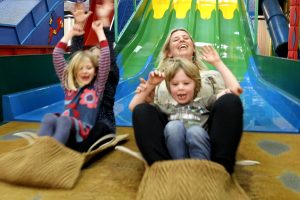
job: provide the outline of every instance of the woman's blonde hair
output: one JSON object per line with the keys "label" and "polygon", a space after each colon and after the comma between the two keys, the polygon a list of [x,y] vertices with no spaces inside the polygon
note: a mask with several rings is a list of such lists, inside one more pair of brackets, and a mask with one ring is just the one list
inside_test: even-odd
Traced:
{"label": "woman's blonde hair", "polygon": [[91,62],[95,69],[95,72],[97,72],[98,66],[98,61],[95,55],[94,55],[90,52],[92,51],[86,50],[82,51],[78,51],[72,55],[64,74],[64,87],[69,90],[76,90],[82,85],[76,79],[76,75],[79,69],[80,63],[85,62],[88,58]]}
{"label": "woman's blonde hair", "polygon": [[170,44],[171,38],[173,34],[174,33],[178,31],[182,31],[186,32],[192,41],[193,43],[194,51],[193,60],[194,64],[198,67],[199,70],[202,70],[207,69],[207,66],[201,61],[199,53],[196,49],[196,47],[195,43],[193,39],[187,30],[183,28],[179,28],[177,29],[173,29],[168,36],[160,52],[159,57],[158,69],[162,71],[164,71],[165,66],[163,64],[167,59],[171,59],[168,56],[169,51],[170,53]]}
{"label": "woman's blonde hair", "polygon": [[194,63],[189,60],[185,58],[181,58],[177,57],[178,58],[169,59],[167,62],[166,60],[164,65],[165,67],[165,72],[164,70],[165,76],[166,86],[169,92],[170,93],[171,93],[170,88],[170,83],[180,69],[182,69],[186,75],[187,76],[192,79],[195,83],[195,87],[194,98],[195,98],[200,90],[201,86],[201,78],[200,74],[199,69]]}

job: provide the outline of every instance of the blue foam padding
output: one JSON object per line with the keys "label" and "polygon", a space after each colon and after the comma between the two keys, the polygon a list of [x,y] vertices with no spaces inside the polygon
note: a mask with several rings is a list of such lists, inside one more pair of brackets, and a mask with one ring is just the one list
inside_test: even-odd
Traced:
{"label": "blue foam padding", "polygon": [[45,114],[50,113],[62,113],[64,109],[64,100],[62,100],[46,106],[42,107],[26,113],[19,115],[14,118],[14,120],[19,121],[25,121],[40,122]]}
{"label": "blue foam padding", "polygon": [[45,114],[49,112],[54,113],[61,112],[63,111],[63,107],[64,93],[60,85],[61,84],[56,84],[47,86],[33,89],[15,93],[2,96],[3,104],[3,115],[4,121],[20,120],[31,121],[40,121],[42,114]]}

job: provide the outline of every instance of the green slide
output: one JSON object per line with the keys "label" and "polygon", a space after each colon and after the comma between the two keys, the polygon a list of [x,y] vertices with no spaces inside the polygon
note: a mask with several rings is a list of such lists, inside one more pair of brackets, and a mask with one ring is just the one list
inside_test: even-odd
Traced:
{"label": "green slide", "polygon": [[[245,71],[246,67],[243,49],[244,50],[242,38],[245,38],[243,33],[240,29],[241,25],[239,21],[241,16],[237,10],[238,6],[237,0],[231,3],[219,3],[219,13],[216,12],[216,2],[211,2],[210,0],[200,1],[184,0],[186,1],[160,1],[159,4],[164,4],[169,9],[166,9],[159,19],[155,18],[155,1],[149,1],[140,25],[134,37],[123,49],[119,54],[120,60],[119,60],[122,70],[122,79],[127,79],[137,74],[145,65],[150,56],[152,56],[152,61],[156,60],[159,51],[164,42],[166,37],[171,30],[175,28],[184,28],[191,32],[197,44],[206,43],[214,45],[220,52],[220,54],[227,64],[234,69],[234,74],[236,70],[240,79]],[[223,14],[228,15],[229,12],[232,12],[229,19],[224,19]],[[210,13],[206,13],[208,9],[212,9]],[[188,6],[188,10],[183,8]],[[204,8],[205,12],[201,13]]]}
{"label": "green slide", "polygon": [[[144,13],[137,31],[128,44],[117,44],[124,45],[118,56],[117,60],[121,73],[121,80],[117,90],[116,101],[116,106],[117,118],[122,118],[122,120],[117,120],[117,124],[124,125],[131,125],[131,114],[128,110],[127,106],[131,98],[136,87],[139,83],[139,77],[147,78],[148,73],[157,65],[156,60],[159,52],[167,36],[172,29],[177,28],[185,28],[192,34],[197,46],[209,43],[215,46],[226,63],[234,69],[233,71],[238,77],[241,80],[246,70],[246,65],[243,58],[245,56],[235,55],[243,42],[240,40],[241,36],[236,37],[232,37],[232,32],[239,32],[239,15],[235,11],[231,19],[225,20],[222,19],[222,12],[216,12],[217,3],[209,0],[204,1],[188,0],[179,0],[169,1],[171,0],[157,1],[153,0],[147,2],[144,9]],[[123,117],[121,113],[126,113]],[[229,32],[226,27],[230,28]],[[236,1],[234,5],[238,5]],[[234,48],[230,47],[234,44]],[[130,23],[136,23],[134,21]]]}
{"label": "green slide", "polygon": [[[156,60],[159,52],[167,36],[172,29],[177,28],[185,28],[190,32],[197,46],[208,44],[213,45],[217,50],[225,63],[239,80],[244,91],[241,97],[244,107],[244,130],[249,131],[286,132],[299,132],[300,120],[294,113],[300,112],[299,100],[293,101],[271,84],[264,80],[267,76],[261,74],[266,66],[260,66],[260,63],[272,60],[267,58],[260,58],[259,62],[252,41],[250,30],[250,25],[245,8],[244,0],[177,0],[165,0],[163,1],[154,0],[143,2],[144,8],[142,18],[133,18],[130,24],[136,23],[140,21],[137,31],[125,30],[123,38],[131,38],[130,41],[121,38],[117,46],[122,46],[121,50],[118,55],[117,61],[121,72],[121,80],[117,89],[115,109],[117,125],[122,126],[131,126],[131,113],[128,109],[128,105],[134,94],[134,91],[138,85],[140,77],[147,78],[149,72],[156,67]],[[126,36],[126,31],[131,33],[133,37]],[[274,105],[272,103],[274,100],[282,103]],[[282,82],[279,76],[278,83]],[[213,69],[213,65],[208,67]]]}

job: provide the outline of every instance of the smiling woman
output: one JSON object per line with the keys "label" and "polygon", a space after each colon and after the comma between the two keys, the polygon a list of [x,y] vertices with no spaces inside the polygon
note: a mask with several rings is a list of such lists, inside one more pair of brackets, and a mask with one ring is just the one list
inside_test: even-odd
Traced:
{"label": "smiling woman", "polygon": [[188,33],[182,30],[178,30],[173,32],[172,37],[170,40],[170,49],[172,49],[172,51],[168,52],[168,57],[173,57],[173,54],[177,55],[175,56],[185,57],[188,59],[192,59],[193,53],[195,47],[194,43]]}

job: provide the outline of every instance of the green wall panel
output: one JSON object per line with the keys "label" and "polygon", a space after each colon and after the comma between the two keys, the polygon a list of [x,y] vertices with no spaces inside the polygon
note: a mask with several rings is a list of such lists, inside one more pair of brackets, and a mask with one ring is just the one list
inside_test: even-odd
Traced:
{"label": "green wall panel", "polygon": [[257,67],[263,79],[271,83],[276,86],[282,90],[299,99],[300,101],[300,62],[298,61],[291,60],[275,57],[271,57],[261,56],[257,55],[256,58],[258,64]]}
{"label": "green wall panel", "polygon": [[3,95],[13,93],[30,89],[56,83],[58,82],[52,63],[52,55],[36,55],[16,56],[12,56],[0,57],[0,93],[1,97],[0,102],[0,121],[3,121],[2,96]]}

